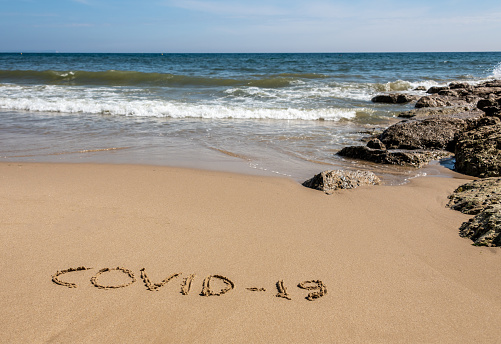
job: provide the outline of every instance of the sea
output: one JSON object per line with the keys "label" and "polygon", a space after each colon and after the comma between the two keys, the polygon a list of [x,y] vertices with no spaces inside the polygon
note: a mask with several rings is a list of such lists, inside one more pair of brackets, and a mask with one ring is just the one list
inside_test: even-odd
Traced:
{"label": "sea", "polygon": [[430,87],[455,82],[477,83],[494,78],[501,78],[501,52],[439,53],[296,53],[185,54],[165,53],[132,54],[82,53],[0,53],[0,162],[47,162],[141,164],[171,166],[286,177],[302,181],[322,171],[331,169],[372,170],[390,184],[398,184],[418,175],[440,173],[393,166],[382,166],[339,157],[335,153],[347,145],[362,145],[365,137],[378,133],[397,120],[398,113],[412,109],[413,104],[399,105],[375,104],[370,101],[375,95],[390,92],[402,92],[424,95],[418,86]]}

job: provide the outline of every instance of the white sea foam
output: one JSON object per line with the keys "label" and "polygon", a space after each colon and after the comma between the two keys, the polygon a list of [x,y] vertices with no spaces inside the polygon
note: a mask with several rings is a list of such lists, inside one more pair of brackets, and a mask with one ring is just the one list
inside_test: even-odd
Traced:
{"label": "white sea foam", "polygon": [[256,108],[209,104],[200,104],[178,103],[170,101],[144,100],[124,101],[87,99],[47,98],[43,99],[37,98],[13,98],[0,97],[0,108],[5,109],[44,112],[71,113],[86,113],[146,117],[195,118],[218,119],[234,118],[239,119],[268,119],[291,120],[329,120],[336,121],[342,118],[353,118],[356,114],[356,110],[337,108],[305,109],[289,108]]}
{"label": "white sea foam", "polygon": [[150,95],[142,89],[124,89],[109,87],[91,88],[52,86],[29,86],[9,85],[5,84],[1,86],[0,108],[5,109],[44,112],[69,113],[85,113],[148,117],[193,118],[221,119],[225,118],[246,119],[315,120],[327,120],[336,121],[342,118],[350,119],[356,117],[356,112],[364,109],[354,109],[331,106],[316,106],[317,98],[326,98],[333,97],[338,91],[332,92],[329,87],[321,89],[310,89],[306,97],[304,90],[293,88],[279,92],[273,89],[265,89],[254,87],[229,89],[225,92],[228,96],[210,99],[179,101]]}
{"label": "white sea foam", "polygon": [[494,67],[492,72],[492,76],[497,79],[501,79],[501,61],[499,64]]}

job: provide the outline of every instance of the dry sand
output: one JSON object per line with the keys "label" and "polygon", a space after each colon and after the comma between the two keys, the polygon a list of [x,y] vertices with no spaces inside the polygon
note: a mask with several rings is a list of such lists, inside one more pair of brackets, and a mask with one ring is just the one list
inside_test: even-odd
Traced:
{"label": "dry sand", "polygon": [[[466,181],[452,178],[418,178],[403,186],[382,186],[339,191],[330,196],[303,187],[291,180],[152,166],[0,163],[0,265],[1,343],[258,343],[501,343],[501,256],[499,248],[474,247],[469,240],[458,237],[458,227],[470,217],[445,207],[448,193]],[[93,268],[69,272],[64,270],[77,267]],[[311,293],[321,297],[308,301],[307,296]],[[219,296],[200,296],[226,292]]]}

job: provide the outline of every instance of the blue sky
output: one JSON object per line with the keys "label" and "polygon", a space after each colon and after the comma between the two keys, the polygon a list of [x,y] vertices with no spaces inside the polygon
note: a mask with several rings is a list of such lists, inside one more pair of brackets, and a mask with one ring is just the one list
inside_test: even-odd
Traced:
{"label": "blue sky", "polygon": [[310,0],[306,1],[292,0],[207,0],[0,0],[0,52],[53,51],[70,52],[329,52],[430,51],[501,51],[501,0],[474,1],[452,0],[379,0],[375,1],[353,0]]}

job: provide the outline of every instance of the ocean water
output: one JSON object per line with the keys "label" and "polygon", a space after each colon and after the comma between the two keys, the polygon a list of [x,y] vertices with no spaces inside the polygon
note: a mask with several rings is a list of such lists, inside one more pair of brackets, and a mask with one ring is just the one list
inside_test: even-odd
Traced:
{"label": "ocean water", "polygon": [[274,54],[30,54],[24,53],[0,54],[0,156],[3,161],[139,163],[200,168],[256,174],[288,176],[300,181],[325,169],[372,169],[391,182],[420,173],[415,170],[357,162],[336,156],[335,152],[348,145],[362,144],[360,140],[368,133],[379,131],[395,121],[398,113],[410,109],[413,105],[390,105],[374,104],[370,100],[374,95],[391,91],[425,94],[414,89],[419,86],[442,85],[452,81],[475,83],[494,78],[501,78],[501,52],[477,53],[374,53]]}

